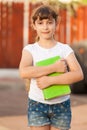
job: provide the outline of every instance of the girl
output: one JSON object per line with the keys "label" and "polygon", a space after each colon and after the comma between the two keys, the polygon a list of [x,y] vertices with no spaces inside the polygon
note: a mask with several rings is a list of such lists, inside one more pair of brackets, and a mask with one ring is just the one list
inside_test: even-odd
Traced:
{"label": "girl", "polygon": [[[63,96],[48,100],[44,100],[42,90],[43,89],[51,85],[56,84],[70,84],[74,83],[83,79],[83,74],[80,66],[75,57],[73,50],[67,45],[59,42],[54,39],[55,29],[56,29],[57,19],[58,15],[57,14],[52,7],[43,5],[38,8],[35,11],[32,16],[32,20],[33,28],[37,31],[38,41],[33,44],[28,45],[24,47],[21,60],[19,70],[20,68],[20,74],[22,78],[27,79],[31,79],[29,95],[28,94],[29,99],[28,108],[28,123],[29,125],[31,130],[69,130],[70,128],[71,116],[70,99],[70,95]],[[36,62],[45,59],[52,57],[59,55],[62,59],[53,64],[47,66],[39,67],[35,66]],[[64,72],[62,75],[58,76],[49,76],[47,75],[54,72]],[[68,64],[69,71],[67,71],[67,66]]]}

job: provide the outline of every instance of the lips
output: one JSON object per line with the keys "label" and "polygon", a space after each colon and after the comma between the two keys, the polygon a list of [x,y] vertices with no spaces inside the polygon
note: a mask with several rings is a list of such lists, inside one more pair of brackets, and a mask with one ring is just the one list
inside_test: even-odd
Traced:
{"label": "lips", "polygon": [[50,32],[41,32],[44,34],[48,34]]}

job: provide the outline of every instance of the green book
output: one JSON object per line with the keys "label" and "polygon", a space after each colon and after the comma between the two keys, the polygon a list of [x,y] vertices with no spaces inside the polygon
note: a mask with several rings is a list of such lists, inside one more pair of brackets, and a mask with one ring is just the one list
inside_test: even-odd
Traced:
{"label": "green book", "polygon": [[[71,93],[70,86],[66,84],[64,85],[65,84],[61,85],[59,84],[57,85],[53,85],[49,86],[46,88],[41,91],[43,91],[44,99],[46,99],[46,100],[58,97],[70,94]],[[36,66],[46,66],[54,63],[59,60],[60,60],[60,56],[56,56],[54,57],[53,57],[46,59],[40,61],[36,63]],[[63,73],[54,72],[54,73],[49,74],[49,76],[57,76]]]}

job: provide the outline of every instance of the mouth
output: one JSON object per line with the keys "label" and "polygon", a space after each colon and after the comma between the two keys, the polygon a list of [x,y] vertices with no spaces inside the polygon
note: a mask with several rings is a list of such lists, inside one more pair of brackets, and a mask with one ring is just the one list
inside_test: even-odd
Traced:
{"label": "mouth", "polygon": [[44,34],[48,34],[50,32],[41,32]]}

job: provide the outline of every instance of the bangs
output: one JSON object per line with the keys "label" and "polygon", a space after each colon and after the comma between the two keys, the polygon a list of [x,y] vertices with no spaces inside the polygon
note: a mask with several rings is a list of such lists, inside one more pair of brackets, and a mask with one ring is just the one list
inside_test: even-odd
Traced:
{"label": "bangs", "polygon": [[47,6],[42,6],[44,7],[39,7],[36,11],[32,18],[33,20],[33,22],[34,24],[37,19],[41,20],[46,19],[50,19],[50,20],[54,18],[56,22],[57,20],[57,15],[55,11],[49,7]]}

